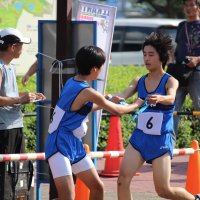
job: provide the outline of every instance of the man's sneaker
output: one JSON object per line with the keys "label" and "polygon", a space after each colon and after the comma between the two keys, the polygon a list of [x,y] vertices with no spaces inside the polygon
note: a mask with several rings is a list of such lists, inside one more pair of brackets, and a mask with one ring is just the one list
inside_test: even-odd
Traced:
{"label": "man's sneaker", "polygon": [[200,194],[196,194],[198,195],[195,195],[195,200],[200,200]]}

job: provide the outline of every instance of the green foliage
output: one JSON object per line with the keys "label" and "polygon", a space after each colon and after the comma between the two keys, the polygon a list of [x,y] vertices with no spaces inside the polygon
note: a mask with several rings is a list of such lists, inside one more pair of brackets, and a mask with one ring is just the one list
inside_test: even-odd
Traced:
{"label": "green foliage", "polygon": [[[183,10],[182,9],[183,1],[181,0],[140,0],[141,5],[146,5],[150,8],[151,7],[153,7],[153,8],[158,15],[158,13],[168,18],[184,18]],[[135,0],[130,0],[131,2],[135,2]],[[150,5],[150,7],[148,6]]]}
{"label": "green foliage", "polygon": [[[33,115],[36,111],[36,107],[34,103],[29,103],[31,104],[26,104],[21,106],[22,112],[24,115],[24,131],[26,148],[26,152],[35,152],[36,150],[36,116],[26,116],[26,114],[30,114],[33,113]],[[22,77],[21,76],[17,76],[17,81],[20,93],[21,92],[28,92],[26,91],[35,92],[36,90],[36,77],[34,76],[30,78],[28,83],[26,87],[21,84]]]}
{"label": "green foliage", "polygon": [[115,93],[120,92],[126,88],[135,77],[140,76],[143,74],[145,74],[147,72],[146,68],[142,67],[126,66],[122,66],[112,67],[113,66],[109,67],[108,76],[107,80],[106,93],[111,93],[111,94]]}
{"label": "green foliage", "polygon": [[[183,115],[180,117],[180,121],[178,131],[178,135],[177,140],[176,147],[182,148],[186,147],[190,147],[190,145],[191,141],[195,139],[199,141],[200,141],[200,135],[198,134],[200,130],[199,123],[199,122],[196,116],[190,116],[192,115],[186,116],[188,115]],[[183,106],[182,111],[194,111],[194,110],[191,99],[187,96],[186,100]]]}
{"label": "green foliage", "polygon": [[105,150],[107,145],[108,134],[110,122],[110,118],[109,116],[105,116],[103,117],[102,118],[101,123],[99,136],[98,141],[98,149],[101,150]]}

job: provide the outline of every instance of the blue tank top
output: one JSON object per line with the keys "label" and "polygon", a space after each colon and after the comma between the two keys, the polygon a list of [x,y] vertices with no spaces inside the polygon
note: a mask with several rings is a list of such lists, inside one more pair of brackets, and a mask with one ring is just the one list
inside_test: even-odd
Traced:
{"label": "blue tank top", "polygon": [[[145,111],[138,116],[136,128],[140,129],[148,134],[155,135],[159,135],[168,133],[173,131],[173,114],[175,105],[164,105],[159,103],[155,105],[150,105]],[[169,74],[165,73],[162,78],[156,89],[152,92],[148,92],[145,85],[145,80],[148,75],[148,74],[145,75],[140,78],[138,82],[138,97],[142,99],[146,99],[147,98],[149,94],[155,94],[166,95],[166,90],[165,88],[168,78],[171,77]]]}
{"label": "blue tank top", "polygon": [[86,134],[87,128],[86,122],[88,121],[88,115],[92,108],[93,104],[92,102],[87,102],[82,108],[77,111],[71,111],[71,106],[76,98],[82,90],[83,90],[90,87],[90,85],[86,82],[78,81],[73,78],[70,78],[66,83],[63,89],[60,97],[54,110],[53,116],[51,122],[49,126],[49,133],[46,145],[46,158],[50,157],[50,156],[59,151],[64,155],[68,155],[68,151],[66,148],[70,142],[69,139],[66,139],[61,146],[58,147],[57,142],[61,137],[69,138],[71,138],[66,135],[73,135],[79,139],[80,139]]}

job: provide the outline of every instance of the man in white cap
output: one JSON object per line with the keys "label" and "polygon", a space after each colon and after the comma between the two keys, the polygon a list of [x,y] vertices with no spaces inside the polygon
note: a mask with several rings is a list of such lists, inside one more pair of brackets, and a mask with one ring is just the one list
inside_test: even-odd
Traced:
{"label": "man in white cap", "polygon": [[[46,99],[44,95],[40,93],[33,93],[27,92],[23,93],[19,93],[16,78],[16,73],[15,66],[10,62],[14,59],[19,58],[22,52],[22,47],[24,43],[28,45],[31,41],[31,39],[23,36],[17,29],[11,28],[7,28],[0,31],[0,154],[20,153],[25,151],[24,150],[23,120],[22,113],[20,108],[20,104],[25,104],[33,101],[37,99],[42,100]],[[0,162],[0,199],[8,200],[13,199],[12,186],[8,185],[10,184],[5,175],[6,168],[5,162]]]}

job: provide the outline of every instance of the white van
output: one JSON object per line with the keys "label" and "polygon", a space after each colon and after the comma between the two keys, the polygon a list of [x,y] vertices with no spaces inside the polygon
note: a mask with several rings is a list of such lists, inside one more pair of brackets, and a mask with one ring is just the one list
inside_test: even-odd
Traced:
{"label": "white van", "polygon": [[161,18],[163,19],[155,18],[124,18],[122,19],[116,19],[115,24],[113,38],[111,53],[111,64],[112,66],[119,65],[144,65],[143,58],[142,49],[142,45],[144,41],[144,38],[152,32],[161,29],[165,31],[172,37],[173,41],[175,40],[176,31],[178,24],[184,19],[171,19]]}

